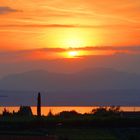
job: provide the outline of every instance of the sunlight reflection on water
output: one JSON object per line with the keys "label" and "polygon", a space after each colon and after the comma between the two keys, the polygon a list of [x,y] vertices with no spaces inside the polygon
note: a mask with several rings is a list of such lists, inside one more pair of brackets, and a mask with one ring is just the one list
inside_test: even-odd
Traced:
{"label": "sunlight reflection on water", "polygon": [[[92,106],[86,107],[74,107],[76,106],[72,107],[64,106],[59,106],[55,107],[54,105],[54,107],[50,106],[46,107],[42,107],[42,115],[47,115],[49,113],[50,109],[53,114],[58,114],[59,112],[66,111],[70,111],[74,110],[78,112],[83,114],[86,113],[90,113],[92,110],[93,109],[99,108],[97,106],[93,106],[92,108]],[[4,107],[0,107],[0,115],[4,109],[5,108],[10,112],[11,112],[15,111],[16,113],[19,109],[19,107]],[[121,107],[121,110],[124,111],[140,111],[140,107]],[[36,109],[37,111],[36,107],[31,107],[32,109],[33,114],[36,115]]]}

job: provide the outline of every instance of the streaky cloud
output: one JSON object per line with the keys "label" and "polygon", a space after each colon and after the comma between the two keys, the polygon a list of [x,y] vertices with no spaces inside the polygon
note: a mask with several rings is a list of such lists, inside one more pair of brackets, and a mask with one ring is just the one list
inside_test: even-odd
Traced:
{"label": "streaky cloud", "polygon": [[88,47],[78,48],[74,48],[77,50],[86,50],[90,51],[94,50],[92,51],[96,50],[100,51],[107,50],[122,51],[140,51],[140,46],[112,46],[114,47],[110,46],[94,46],[96,47],[92,46],[86,46]]}
{"label": "streaky cloud", "polygon": [[7,56],[5,55],[9,56],[20,55],[24,55],[37,52],[43,52],[50,53],[48,52],[56,53],[63,52],[71,50],[82,51],[117,51],[115,52],[120,51],[118,52],[122,51],[126,51],[126,53],[130,51],[131,52],[135,52],[136,54],[140,54],[140,46],[84,46],[86,47],[74,48],[52,48],[48,47],[44,48],[28,49],[23,50],[9,51],[2,51],[0,52],[0,56]]}
{"label": "streaky cloud", "polygon": [[18,12],[19,10],[14,9],[7,6],[0,6],[0,14],[6,14],[14,12]]}
{"label": "streaky cloud", "polygon": [[107,14],[99,13],[94,11],[90,11],[78,10],[71,10],[62,8],[52,7],[54,6],[50,6],[44,5],[46,6],[41,6],[47,8],[49,10],[59,12],[68,13],[72,13],[76,15],[79,14],[77,15],[82,15],[83,16],[84,15],[88,17],[100,17],[104,18],[115,19],[128,22],[131,23],[139,23],[140,21],[131,19],[131,18],[122,17],[118,16],[113,16],[115,15],[112,16],[111,14]]}
{"label": "streaky cloud", "polygon": [[11,27],[15,28],[13,27],[20,28],[129,28],[136,29],[140,29],[140,26],[138,25],[124,25],[116,24],[112,25],[114,24],[110,25],[109,24],[107,25],[108,24],[98,25],[92,25],[76,24],[7,24],[5,25],[0,25],[0,27],[7,28],[13,28]]}

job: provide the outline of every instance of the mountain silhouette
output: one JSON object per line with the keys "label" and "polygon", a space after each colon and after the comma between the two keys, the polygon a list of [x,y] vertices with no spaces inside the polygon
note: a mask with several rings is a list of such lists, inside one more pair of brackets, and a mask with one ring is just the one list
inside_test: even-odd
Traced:
{"label": "mountain silhouette", "polygon": [[69,91],[67,90],[75,91],[79,91],[83,90],[88,91],[96,90],[113,89],[140,89],[139,82],[140,84],[140,76],[135,74],[122,72],[107,68],[98,68],[94,69],[89,69],[75,73],[71,74],[55,73],[50,73],[47,71],[42,70],[32,71],[16,74],[10,75],[5,77],[0,80],[0,89],[15,90],[36,90],[61,91]]}
{"label": "mountain silhouette", "polygon": [[42,105],[74,105],[103,105],[140,105],[139,99],[140,97],[140,76],[136,74],[123,72],[108,68],[97,68],[95,69],[87,69],[76,73],[70,74],[56,73],[52,73],[43,70],[31,71],[17,74],[9,75],[5,77],[0,80],[0,90],[1,88],[0,94],[8,96],[8,99],[1,100],[1,105],[20,105],[18,104],[27,105],[36,105],[36,101],[34,100],[35,94],[40,90],[42,94]]}

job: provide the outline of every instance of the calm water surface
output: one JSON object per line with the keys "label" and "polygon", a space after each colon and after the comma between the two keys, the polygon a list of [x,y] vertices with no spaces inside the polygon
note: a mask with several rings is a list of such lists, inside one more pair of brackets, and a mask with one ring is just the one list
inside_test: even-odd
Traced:
{"label": "calm water surface", "polygon": [[[47,115],[50,110],[52,110],[50,111],[54,114],[57,114],[63,111],[70,111],[74,110],[78,112],[83,114],[85,113],[89,113],[93,110],[91,109],[95,109],[98,108],[94,106],[92,107],[93,106],[85,107],[75,107],[61,106],[53,107],[50,106],[46,107],[42,107],[42,113],[43,115]],[[10,112],[17,111],[19,110],[19,107],[4,107],[0,107],[0,115],[4,109],[5,108]],[[140,107],[121,107],[121,110],[124,111],[140,111]],[[37,111],[36,107],[31,107],[33,114],[36,115],[36,109]]]}

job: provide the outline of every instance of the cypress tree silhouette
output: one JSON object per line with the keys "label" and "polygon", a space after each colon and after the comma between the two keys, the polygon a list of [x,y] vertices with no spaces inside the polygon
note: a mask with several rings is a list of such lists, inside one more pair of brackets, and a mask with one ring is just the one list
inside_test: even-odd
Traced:
{"label": "cypress tree silhouette", "polygon": [[40,117],[41,115],[41,95],[42,94],[38,93],[37,102],[37,116]]}

